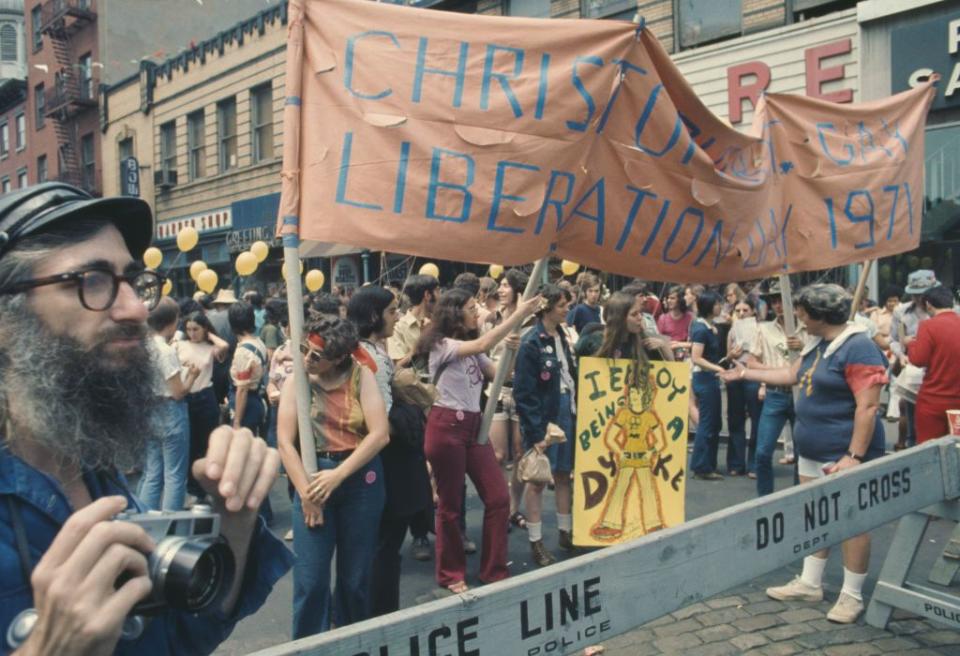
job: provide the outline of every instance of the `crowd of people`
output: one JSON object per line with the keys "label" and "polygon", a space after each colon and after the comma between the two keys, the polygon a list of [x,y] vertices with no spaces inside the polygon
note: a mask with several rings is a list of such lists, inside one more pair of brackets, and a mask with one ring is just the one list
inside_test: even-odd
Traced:
{"label": "crowd of people", "polygon": [[[81,211],[92,201],[57,184],[5,198],[0,217],[35,211],[35,194],[64,209],[47,222],[17,223],[0,266],[4,448],[0,452],[0,481],[45,472],[61,483],[76,514],[59,514],[58,523],[101,521],[118,508],[96,498],[120,493],[136,508],[178,510],[202,501],[237,514],[240,540],[263,557],[259,581],[273,581],[293,565],[293,638],[299,638],[399,609],[402,552],[409,531],[413,557],[435,562],[436,584],[456,594],[469,589],[466,555],[477,550],[466,525],[466,478],[470,479],[483,505],[478,582],[487,584],[508,577],[507,531],[525,530],[533,562],[542,567],[556,562],[555,549],[574,553],[572,514],[579,357],[629,358],[636,389],[643,389],[651,361],[688,361],[691,370],[689,478],[713,483],[730,476],[751,476],[760,496],[774,491],[773,460],[779,439],[785,438],[782,464],[793,464],[797,483],[806,483],[884,455],[883,406],[901,421],[898,449],[949,433],[946,411],[960,408],[960,349],[955,295],[927,270],[911,273],[906,289],[885,289],[879,307],[866,296],[855,313],[851,291],[833,284],[811,284],[794,295],[795,330],[785,316],[783,293],[777,280],[714,287],[649,284],[636,279],[612,292],[596,272],[544,283],[527,300],[528,273],[510,268],[500,281],[463,272],[445,288],[433,275],[411,275],[402,286],[367,286],[304,297],[305,339],[291,344],[286,300],[249,290],[238,299],[230,288],[177,301],[160,295],[162,277],[137,263],[147,242],[136,224]],[[870,547],[869,534],[844,543],[844,587],[828,619],[848,624],[859,617]],[[267,529],[273,518],[267,492],[280,461],[292,501],[292,560]],[[293,363],[299,356],[306,368],[317,471],[308,475],[302,461]],[[801,576],[767,592],[774,599],[820,600],[827,551],[805,557]],[[43,406],[52,390],[29,378],[40,362],[55,377],[85,371],[83,395],[57,389],[66,412]],[[90,492],[88,476],[120,466],[142,466],[136,502],[113,477]],[[93,545],[71,560],[66,555],[78,537],[44,538],[77,577],[95,561]],[[508,366],[487,441],[478,439],[482,413],[498,366]],[[623,534],[622,513],[609,512],[591,529],[607,540]],[[249,613],[262,601],[263,590],[240,587],[230,601]],[[639,460],[617,485],[655,485]],[[554,494],[556,536],[544,535],[545,496]],[[532,472],[524,460],[543,455],[549,471]],[[121,443],[120,430],[137,432],[135,449]],[[39,335],[58,360],[27,343]],[[726,463],[718,462],[726,407]],[[652,511],[646,530],[662,528],[664,519]],[[24,573],[24,605],[30,604],[30,576]],[[58,444],[48,435],[71,434]],[[4,520],[13,525],[17,504]],[[20,554],[25,573],[31,558]]]}

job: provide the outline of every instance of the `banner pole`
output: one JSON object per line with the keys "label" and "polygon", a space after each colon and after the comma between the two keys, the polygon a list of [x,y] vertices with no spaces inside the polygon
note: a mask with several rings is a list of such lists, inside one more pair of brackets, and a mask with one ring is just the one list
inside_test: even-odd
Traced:
{"label": "banner pole", "polygon": [[854,295],[849,318],[849,321],[853,321],[858,311],[859,307],[864,295],[866,282],[873,264],[874,260],[870,259],[863,262],[860,274]]}
{"label": "banner pole", "polygon": [[[486,404],[478,434],[477,442],[484,445],[487,441],[490,429],[502,386],[513,367],[516,349],[506,346],[498,363],[497,369]],[[527,300],[535,295],[541,284],[542,277],[546,269],[549,258],[545,257],[536,261],[521,299]],[[522,328],[519,324],[511,334],[519,334]]]}
{"label": "banner pole", "polygon": [[299,255],[300,237],[300,164],[301,98],[303,58],[303,11],[302,0],[290,0],[288,7],[288,34],[286,60],[286,96],[284,104],[284,128],[283,161],[281,173],[281,199],[278,221],[278,231],[282,239],[284,254],[284,276],[286,284],[294,382],[296,394],[300,451],[305,472],[311,477],[317,470],[316,450],[310,417],[310,392],[303,359],[299,354],[299,346],[303,341],[304,325],[303,302]]}

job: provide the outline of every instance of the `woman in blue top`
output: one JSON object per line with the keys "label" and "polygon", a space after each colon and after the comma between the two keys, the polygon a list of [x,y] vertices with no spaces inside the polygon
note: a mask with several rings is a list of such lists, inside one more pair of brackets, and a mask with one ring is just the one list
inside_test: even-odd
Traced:
{"label": "woman in blue top", "polygon": [[[519,350],[514,375],[514,398],[517,406],[524,449],[536,448],[543,452],[548,423],[553,422],[566,433],[566,442],[545,447],[554,476],[557,519],[559,534],[558,544],[562,550],[572,551],[572,495],[571,476],[574,458],[575,411],[577,364],[573,349],[561,327],[572,299],[572,293],[550,283],[541,288],[542,301],[536,325],[524,335]],[[540,567],[552,564],[556,560],[543,543],[541,513],[544,484],[527,483],[524,500],[527,513],[527,528],[533,559]]]}
{"label": "woman in blue top", "polygon": [[694,366],[692,384],[697,403],[699,417],[691,462],[691,468],[696,479],[713,481],[722,480],[723,476],[716,472],[721,420],[721,397],[719,381],[715,375],[724,369],[718,364],[721,358],[721,340],[714,321],[722,309],[720,296],[712,291],[703,291],[697,299],[697,318],[690,326],[691,361]]}
{"label": "woman in blue top", "polygon": [[[864,326],[847,322],[852,302],[850,295],[838,285],[818,284],[803,288],[795,302],[797,318],[805,324],[807,333],[812,337],[790,368],[761,370],[740,366],[722,375],[725,380],[751,380],[774,385],[798,385],[794,442],[799,455],[798,466],[801,484],[849,468],[883,455],[885,439],[878,412],[880,391],[887,380],[886,372],[887,362],[881,351],[867,335]],[[838,600],[827,616],[828,620],[841,623],[854,623],[863,610],[862,586],[866,577],[870,548],[870,534],[863,534],[843,542],[844,584]],[[785,585],[766,589],[769,597],[780,600],[821,601],[823,596],[822,577],[829,551],[822,550],[804,559],[802,575]]]}

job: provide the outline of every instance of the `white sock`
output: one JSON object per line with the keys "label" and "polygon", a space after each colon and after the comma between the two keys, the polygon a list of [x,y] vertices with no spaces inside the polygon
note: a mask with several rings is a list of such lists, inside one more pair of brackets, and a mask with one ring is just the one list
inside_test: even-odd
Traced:
{"label": "white sock", "polygon": [[867,574],[865,573],[856,573],[844,567],[843,571],[844,573],[842,591],[852,597],[860,601],[863,601],[862,590]]}
{"label": "white sock", "polygon": [[827,560],[813,556],[806,556],[803,561],[803,568],[801,576],[801,581],[812,587],[819,588],[822,586],[822,580]]}
{"label": "white sock", "polygon": [[534,542],[542,540],[542,522],[532,522],[528,521],[526,525],[527,527],[529,541]]}
{"label": "white sock", "polygon": [[563,514],[557,513],[557,519],[558,529],[563,531],[572,532],[572,514]]}

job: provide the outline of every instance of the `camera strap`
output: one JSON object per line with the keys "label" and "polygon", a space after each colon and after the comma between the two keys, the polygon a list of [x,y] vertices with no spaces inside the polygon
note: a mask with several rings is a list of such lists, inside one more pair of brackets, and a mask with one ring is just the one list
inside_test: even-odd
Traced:
{"label": "camera strap", "polygon": [[19,559],[24,581],[29,585],[31,577],[33,566],[30,555],[29,546],[20,510],[13,496],[7,495],[6,499],[13,527]]}

